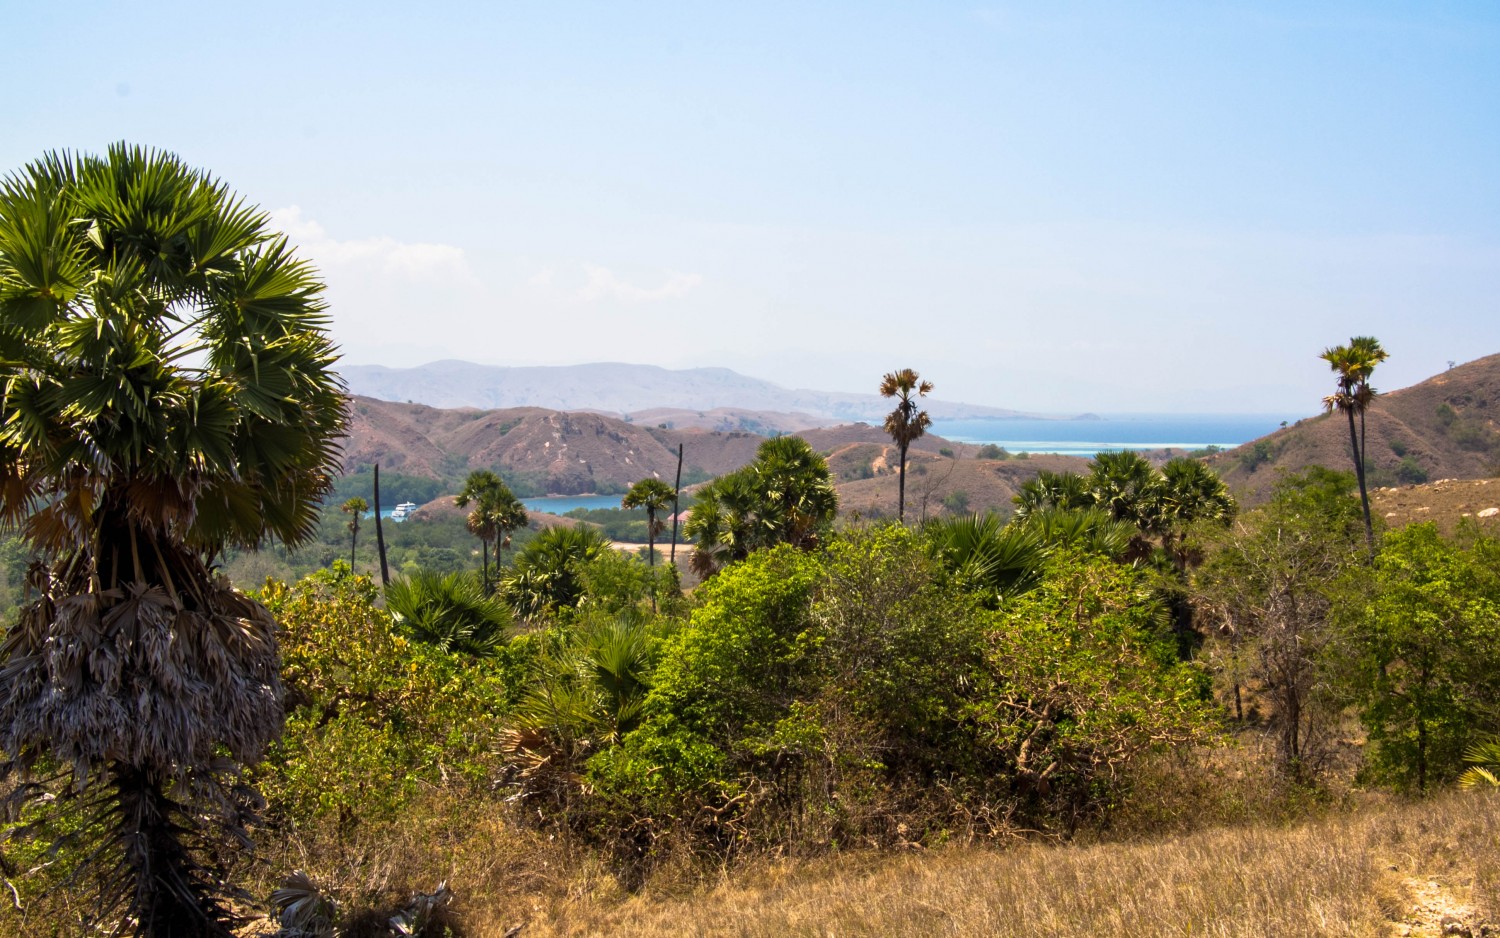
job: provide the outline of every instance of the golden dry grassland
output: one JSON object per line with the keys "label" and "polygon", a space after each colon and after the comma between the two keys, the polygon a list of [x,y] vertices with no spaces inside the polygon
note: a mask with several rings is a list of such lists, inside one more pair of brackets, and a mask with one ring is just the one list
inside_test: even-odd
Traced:
{"label": "golden dry grassland", "polygon": [[[1221,827],[1158,840],[949,848],[900,854],[856,852],[813,860],[764,861],[736,866],[705,883],[663,873],[637,894],[627,893],[598,860],[537,833],[517,830],[498,818],[457,807],[376,846],[346,845],[342,866],[323,866],[321,879],[342,881],[344,897],[430,887],[445,878],[456,891],[462,932],[472,938],[575,936],[908,936],[1216,936],[1223,937],[1500,935],[1500,793],[1451,793],[1413,804],[1371,795],[1350,811],[1295,825]],[[314,844],[284,845],[275,865],[283,868]],[[326,861],[331,845],[319,844],[315,852]]]}

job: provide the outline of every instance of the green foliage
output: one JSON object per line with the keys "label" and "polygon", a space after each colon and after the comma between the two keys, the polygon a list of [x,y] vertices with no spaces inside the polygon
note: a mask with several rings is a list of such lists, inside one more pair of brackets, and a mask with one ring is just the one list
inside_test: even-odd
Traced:
{"label": "green foliage", "polygon": [[756,459],[750,465],[721,477],[699,491],[683,536],[696,544],[692,564],[700,574],[708,577],[730,563],[747,557],[753,551],[784,543],[808,550],[818,545],[831,529],[838,501],[826,462],[802,438],[790,436],[767,440],[758,447]]}
{"label": "green foliage", "polygon": [[508,694],[501,675],[516,668],[509,658],[487,665],[444,653],[429,644],[408,640],[393,629],[390,617],[375,605],[376,589],[368,578],[325,573],[291,586],[269,581],[260,596],[280,624],[283,678],[292,707],[283,737],[254,775],[276,816],[296,824],[331,815],[343,825],[395,819],[423,784],[440,784],[445,778],[479,785],[494,769],[491,750]]}
{"label": "green foliage", "polygon": [[564,516],[595,527],[611,541],[630,543],[646,543],[649,522],[644,510],[638,509],[610,508],[589,509],[585,508],[576,508],[567,512]]}
{"label": "green foliage", "polygon": [[1214,549],[1192,580],[1198,606],[1228,645],[1220,665],[1237,687],[1246,675],[1262,684],[1274,709],[1271,725],[1277,734],[1279,767],[1294,780],[1309,776],[1326,753],[1324,739],[1332,708],[1328,696],[1331,647],[1334,639],[1329,617],[1338,578],[1359,563],[1362,515],[1359,503],[1349,494],[1355,480],[1349,475],[1314,466],[1278,480],[1269,503],[1249,512],[1216,538]]}
{"label": "green foliage", "polygon": [[468,573],[441,574],[429,571],[419,571],[413,575],[395,580],[385,589],[386,607],[392,612],[397,625],[413,637],[444,652],[457,652],[480,657],[491,656],[505,640],[513,624],[513,619],[509,606],[496,597],[486,595],[479,579]]}
{"label": "green foliage", "polygon": [[1403,457],[1395,472],[1395,477],[1400,483],[1411,485],[1425,483],[1429,478],[1429,472],[1412,456],[1408,455]]}
{"label": "green foliage", "polygon": [[804,647],[810,597],[820,571],[817,558],[784,546],[756,553],[730,575],[716,577],[699,588],[699,603],[685,628],[668,643],[647,708],[654,715],[670,715],[672,720],[725,744],[749,734],[766,733],[774,724],[805,674]]}
{"label": "green foliage", "polygon": [[1098,799],[1115,784],[1124,765],[1157,744],[1200,741],[1215,727],[1206,674],[1190,663],[1179,662],[1168,616],[1144,575],[1102,559],[1060,555],[1050,563],[1039,587],[992,614],[987,657],[998,692],[972,704],[987,744],[1005,751],[1019,787],[1046,809],[1067,819],[1100,807]]}
{"label": "green foliage", "polygon": [[1433,525],[1423,523],[1386,535],[1373,567],[1355,573],[1355,592],[1340,604],[1339,621],[1354,664],[1349,683],[1369,733],[1372,752],[1368,764],[1372,776],[1418,791],[1460,775],[1465,751],[1497,726],[1496,706],[1500,699],[1500,543],[1481,536],[1465,547],[1442,539]]}
{"label": "green foliage", "polygon": [[1248,473],[1254,473],[1260,466],[1272,461],[1275,457],[1274,445],[1268,440],[1262,439],[1249,444],[1240,454],[1238,458],[1239,464],[1242,470]]}
{"label": "green foliage", "polygon": [[640,721],[662,639],[669,627],[665,622],[632,614],[616,616],[592,615],[547,637],[548,649],[537,661],[528,678],[527,689],[514,708],[500,746],[512,763],[521,767],[524,796],[565,802],[575,791],[583,761],[592,753],[618,744]]}
{"label": "green foliage", "polygon": [[959,515],[967,513],[970,499],[968,493],[962,490],[955,490],[941,500],[945,509],[952,514]]}
{"label": "green foliage", "polygon": [[556,526],[539,533],[518,555],[509,573],[502,579],[501,592],[518,615],[527,619],[536,619],[548,613],[576,607],[584,592],[583,567],[611,550],[609,542],[593,528]]}
{"label": "green foliage", "polygon": [[1007,460],[1012,457],[1005,449],[995,444],[985,444],[980,446],[976,453],[976,458],[994,460]]}
{"label": "green foliage", "polygon": [[666,564],[648,565],[638,554],[615,550],[607,550],[583,563],[579,569],[579,578],[582,589],[577,605],[590,611],[601,610],[611,615],[634,612],[657,596],[662,603],[662,611],[671,614],[681,613],[684,602],[675,569]]}
{"label": "green foliage", "polygon": [[616,831],[630,818],[682,819],[691,834],[722,846],[814,830],[820,839],[885,839],[893,811],[909,837],[937,837],[960,817],[1024,817],[1028,823],[1068,825],[1107,806],[1114,779],[1128,762],[1157,743],[1203,739],[1214,725],[1203,672],[1177,661],[1174,643],[1147,579],[1107,561],[1060,553],[1045,562],[1034,591],[989,614],[930,558],[924,536],[895,525],[843,532],[820,557],[780,548],[755,553],[707,583],[688,623],[663,646],[639,727],[587,761],[599,822]]}

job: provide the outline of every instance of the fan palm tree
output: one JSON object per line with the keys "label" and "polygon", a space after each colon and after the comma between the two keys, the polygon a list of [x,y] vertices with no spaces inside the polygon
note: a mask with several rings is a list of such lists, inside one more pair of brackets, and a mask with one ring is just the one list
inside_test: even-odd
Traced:
{"label": "fan palm tree", "polygon": [[1190,526],[1204,523],[1228,527],[1237,513],[1237,503],[1218,474],[1197,459],[1179,457],[1168,461],[1162,468],[1154,532],[1160,536],[1163,548],[1179,572],[1185,572],[1190,558],[1186,545]]}
{"label": "fan palm tree", "polygon": [[1099,452],[1091,464],[1087,484],[1094,504],[1107,512],[1115,519],[1133,524],[1142,531],[1153,531],[1161,508],[1161,477],[1147,459],[1133,451]]}
{"label": "fan palm tree", "polygon": [[1460,786],[1467,789],[1485,786],[1500,788],[1500,736],[1474,742],[1465,753],[1464,758],[1469,767],[1459,778]]}
{"label": "fan palm tree", "polygon": [[1087,478],[1076,473],[1041,470],[1033,478],[1022,483],[1013,499],[1016,518],[1026,518],[1032,513],[1055,510],[1062,511],[1073,511],[1092,507],[1095,503],[1089,487]]}
{"label": "fan palm tree", "polygon": [[360,529],[362,516],[369,508],[368,504],[364,498],[357,496],[350,498],[343,503],[340,510],[350,516],[346,526],[351,535],[351,550],[350,567],[352,572],[354,568],[357,536]]}
{"label": "fan palm tree", "polygon": [[992,605],[1029,591],[1039,583],[1049,549],[1037,531],[1024,524],[1006,525],[994,513],[938,518],[924,527],[928,552],[964,589],[987,595]]}
{"label": "fan palm tree", "polygon": [[460,652],[478,657],[491,657],[505,640],[513,624],[512,612],[499,598],[488,595],[480,584],[475,582],[470,571],[441,574],[430,571],[420,571],[410,577],[398,580],[385,590],[387,608],[398,616],[401,624],[419,639],[447,652]]}
{"label": "fan palm tree", "polygon": [[698,492],[683,534],[695,542],[692,567],[702,578],[713,575],[729,563],[746,558],[754,550],[784,543],[806,550],[815,549],[837,513],[837,496],[825,460],[800,437],[781,437],[763,441],[752,464],[718,478]]}
{"label": "fan palm tree", "polygon": [[267,224],[268,218],[220,182],[169,154],[120,144],[101,156],[55,152],[5,178],[0,190],[0,524],[18,529],[48,565],[0,648],[0,743],[14,768],[35,768],[44,755],[73,775],[72,791],[96,809],[100,871],[95,923],[121,923],[137,935],[228,935],[233,924],[211,849],[217,837],[238,825],[224,767],[256,761],[284,723],[273,620],[265,609],[215,576],[211,565],[226,547],[253,548],[269,537],[294,545],[311,540],[337,458],[346,405],[317,276]]}
{"label": "fan palm tree", "polygon": [[1351,338],[1349,344],[1327,348],[1320,356],[1336,374],[1336,391],[1322,400],[1327,412],[1339,411],[1347,417],[1352,453],[1365,523],[1368,556],[1373,563],[1375,553],[1372,521],[1366,479],[1365,438],[1365,413],[1377,393],[1368,382],[1375,367],[1389,357],[1375,337],[1359,336]]}
{"label": "fan palm tree", "polygon": [[763,533],[766,543],[786,543],[803,550],[816,549],[826,527],[836,515],[838,500],[826,462],[802,437],[784,436],[767,440],[758,447],[756,460],[751,467],[758,481],[762,499],[761,513]]}
{"label": "fan palm tree", "polygon": [[923,381],[915,370],[909,368],[885,374],[879,388],[880,395],[897,400],[896,408],[885,418],[884,427],[898,447],[900,464],[898,487],[898,520],[904,523],[904,496],[907,455],[910,444],[924,435],[931,422],[927,412],[919,409],[919,405],[913,395],[924,396],[931,392],[934,386],[930,381]]}
{"label": "fan palm tree", "polygon": [[489,547],[492,542],[496,544],[497,573],[499,565],[499,551],[509,540],[509,532],[527,525],[527,518],[524,506],[494,471],[478,470],[469,474],[462,490],[455,498],[455,504],[461,508],[474,506],[466,519],[467,529],[482,542],[482,583],[486,595],[493,593],[493,582],[489,573]]}
{"label": "fan palm tree", "polygon": [[654,566],[654,539],[665,527],[664,522],[658,518],[658,513],[666,510],[672,503],[675,494],[673,488],[656,478],[647,478],[639,481],[632,486],[622,499],[622,508],[629,509],[645,508],[648,518],[647,534],[648,538],[648,563]]}
{"label": "fan palm tree", "polygon": [[595,527],[559,527],[544,529],[521,550],[503,585],[505,594],[518,614],[531,620],[549,611],[577,606],[583,594],[582,567],[610,549],[610,541]]}

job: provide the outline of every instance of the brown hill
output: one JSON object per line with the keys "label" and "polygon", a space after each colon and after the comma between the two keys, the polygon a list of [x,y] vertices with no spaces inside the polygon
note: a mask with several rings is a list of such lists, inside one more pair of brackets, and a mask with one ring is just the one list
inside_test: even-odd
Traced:
{"label": "brown hill", "polygon": [[1433,522],[1443,533],[1452,535],[1466,518],[1492,536],[1500,532],[1500,479],[1461,480],[1445,479],[1430,484],[1379,488],[1371,493],[1372,513],[1383,520],[1388,528],[1398,528],[1415,522]]}
{"label": "brown hill", "polygon": [[[1387,486],[1442,478],[1473,479],[1494,476],[1500,463],[1500,355],[1492,355],[1453,368],[1416,385],[1378,396],[1367,413],[1366,455],[1371,486]],[[1211,458],[1210,462],[1242,498],[1252,503],[1264,499],[1278,475],[1277,469],[1296,470],[1312,464],[1352,471],[1348,425],[1344,415],[1326,414],[1311,418]]]}
{"label": "brown hill", "polygon": [[[972,458],[956,452],[957,459],[915,448],[909,453],[906,495],[908,521],[919,521],[939,515],[994,511],[1006,516],[1013,510],[1012,498],[1022,484],[1042,471],[1087,473],[1088,460],[1079,457],[1043,454],[1024,459],[997,460]],[[884,446],[872,444],[851,444],[829,457],[830,467],[835,473],[842,517],[891,518],[897,515],[898,497],[897,451],[887,440]]]}
{"label": "brown hill", "polygon": [[[355,397],[343,457],[344,472],[353,474],[379,462],[384,471],[455,482],[472,469],[488,468],[503,473],[522,494],[572,494],[621,492],[646,475],[670,481],[676,472],[678,445],[684,448],[684,480],[689,483],[726,473],[749,463],[766,437],[742,430],[725,431],[649,426],[589,412],[560,412],[535,407],[498,410],[444,409]],[[880,427],[861,423],[804,430],[798,434],[825,455],[855,445],[890,446],[889,438]],[[969,454],[975,449],[930,435],[914,443],[913,452],[937,457],[941,450]]]}

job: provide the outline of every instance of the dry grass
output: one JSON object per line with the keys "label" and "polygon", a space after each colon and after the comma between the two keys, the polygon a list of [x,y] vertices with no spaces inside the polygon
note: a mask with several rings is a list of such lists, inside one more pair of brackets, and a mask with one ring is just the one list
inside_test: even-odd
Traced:
{"label": "dry grass", "polygon": [[[1418,804],[1364,795],[1353,810],[1298,824],[1243,824],[1126,842],[960,847],[901,854],[862,852],[811,860],[742,863],[705,880],[698,874],[661,872],[639,893],[629,894],[596,854],[508,822],[504,806],[490,799],[432,801],[398,825],[353,836],[259,837],[265,852],[246,885],[253,895],[268,895],[275,877],[300,867],[367,922],[383,922],[414,890],[429,891],[445,879],[458,895],[457,911],[467,938],[499,938],[522,925],[521,938],[606,934],[624,936],[714,935],[779,938],[846,935],[1127,936],[1380,936],[1472,934],[1500,922],[1500,793],[1453,793]],[[39,915],[23,923],[0,910],[0,935],[74,934]],[[270,934],[265,923],[247,934]]]}
{"label": "dry grass", "polygon": [[1444,915],[1479,936],[1483,924],[1500,922],[1500,796],[1452,795],[1432,802],[1390,807],[1286,829],[1242,828],[1201,832],[1162,842],[1085,846],[1024,846],[1006,850],[959,849],[894,857],[855,856],[807,866],[779,865],[739,872],[718,884],[684,896],[639,895],[622,900],[594,895],[534,899],[528,917],[516,906],[471,919],[474,938],[503,934],[506,927],[526,921],[525,936],[609,934],[623,936],[708,935],[759,936],[910,935],[1063,936],[1373,936],[1442,933]]}

